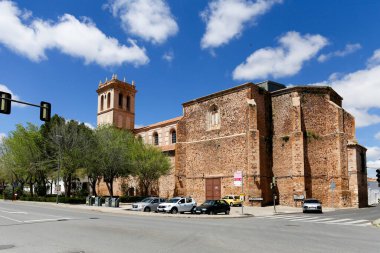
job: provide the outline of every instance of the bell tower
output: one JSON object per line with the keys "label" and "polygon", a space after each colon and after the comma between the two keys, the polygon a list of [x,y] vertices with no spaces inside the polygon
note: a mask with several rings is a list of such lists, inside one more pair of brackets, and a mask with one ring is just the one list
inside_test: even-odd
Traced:
{"label": "bell tower", "polygon": [[97,125],[110,124],[115,126],[119,128],[133,130],[135,121],[135,95],[137,91],[135,88],[134,81],[130,84],[124,81],[118,80],[116,75],[113,75],[111,80],[107,81],[107,80],[103,83],[100,81],[98,88],[96,91],[98,95],[97,123]]}

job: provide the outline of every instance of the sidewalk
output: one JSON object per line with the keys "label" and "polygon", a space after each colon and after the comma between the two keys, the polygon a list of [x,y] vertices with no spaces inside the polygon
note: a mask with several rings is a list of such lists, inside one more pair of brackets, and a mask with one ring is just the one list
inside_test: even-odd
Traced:
{"label": "sidewalk", "polygon": [[[242,214],[242,207],[231,207],[230,215],[220,214],[211,216],[209,215],[197,215],[188,213],[182,214],[174,214],[162,213],[135,211],[131,211],[132,205],[131,203],[121,203],[119,208],[108,207],[102,206],[101,207],[97,206],[75,205],[69,204],[60,204],[45,202],[14,201],[15,204],[19,202],[40,205],[47,205],[65,208],[69,208],[74,209],[116,214],[141,216],[166,217],[191,218],[238,218],[260,216],[268,216],[280,214],[295,213],[302,213],[302,208],[300,207],[276,206],[276,213],[274,213],[273,206],[261,207],[244,206]],[[328,208],[324,208],[324,212],[334,211],[336,209]]]}

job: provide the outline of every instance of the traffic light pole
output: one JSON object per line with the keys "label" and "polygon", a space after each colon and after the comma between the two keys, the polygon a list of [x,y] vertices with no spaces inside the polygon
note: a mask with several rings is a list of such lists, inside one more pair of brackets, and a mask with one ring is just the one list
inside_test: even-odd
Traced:
{"label": "traffic light pole", "polygon": [[40,120],[45,121],[50,121],[51,109],[51,104],[47,102],[41,101],[40,105],[30,103],[13,99],[10,93],[0,92],[0,113],[9,114],[10,114],[11,110],[11,102],[15,102],[17,103],[26,105],[40,108]]}

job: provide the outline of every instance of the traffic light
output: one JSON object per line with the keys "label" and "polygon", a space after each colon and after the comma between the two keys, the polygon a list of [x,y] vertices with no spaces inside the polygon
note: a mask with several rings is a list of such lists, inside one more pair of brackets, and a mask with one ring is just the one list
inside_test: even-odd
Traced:
{"label": "traffic light", "polygon": [[0,113],[6,114],[10,114],[11,112],[11,103],[12,95],[9,93],[4,92],[0,91]]}
{"label": "traffic light", "polygon": [[377,174],[376,175],[379,188],[380,186],[380,169],[377,169],[376,172]]}
{"label": "traffic light", "polygon": [[43,121],[50,121],[51,115],[51,104],[47,102],[42,101],[40,104],[40,120]]}

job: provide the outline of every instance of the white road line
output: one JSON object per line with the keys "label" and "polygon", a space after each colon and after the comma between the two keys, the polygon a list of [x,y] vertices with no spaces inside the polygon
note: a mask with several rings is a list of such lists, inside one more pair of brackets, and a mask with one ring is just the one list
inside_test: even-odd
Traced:
{"label": "white road line", "polygon": [[16,214],[29,214],[27,212],[17,211],[1,211],[5,213]]}
{"label": "white road line", "polygon": [[313,220],[317,220],[321,218],[317,217],[308,217],[306,218],[300,218],[289,220],[292,221],[302,221]]}
{"label": "white road line", "polygon": [[368,220],[355,220],[350,222],[346,222],[343,224],[355,224],[359,223],[368,222]]}
{"label": "white road line", "polygon": [[306,220],[302,222],[312,222],[321,223],[325,221],[332,220],[334,219],[332,218],[326,218],[322,219],[310,220]]}
{"label": "white road line", "polygon": [[360,226],[364,226],[362,227],[367,226],[372,226],[372,223],[370,222],[362,224],[355,224],[353,225]]}
{"label": "white road line", "polygon": [[7,217],[3,216],[0,215],[0,217],[6,219],[10,220],[21,223],[24,221],[21,221]]}
{"label": "white road line", "polygon": [[72,218],[68,218],[62,217],[63,218],[55,219],[45,219],[33,220],[29,220],[23,221],[24,223],[28,223],[43,222],[52,221],[65,220],[69,220]]}
{"label": "white road line", "polygon": [[352,221],[352,219],[337,219],[339,220],[334,220],[323,222],[322,223],[330,224],[335,223],[344,222],[348,221]]}

